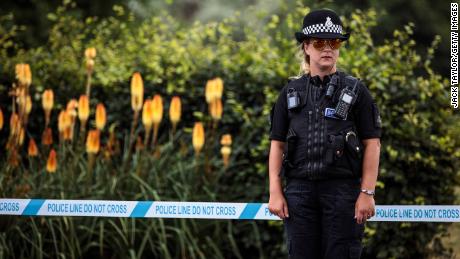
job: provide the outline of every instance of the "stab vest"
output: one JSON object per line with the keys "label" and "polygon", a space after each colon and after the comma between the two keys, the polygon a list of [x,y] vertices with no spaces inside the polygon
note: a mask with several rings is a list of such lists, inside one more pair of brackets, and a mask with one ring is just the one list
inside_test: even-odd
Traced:
{"label": "stab vest", "polygon": [[[349,76],[342,72],[338,72],[339,77],[338,84],[331,98],[325,96],[327,84],[323,88],[313,85],[310,76],[306,75],[296,80],[291,81],[287,86],[287,92],[297,91],[299,93],[300,103],[296,108],[288,109],[289,126],[283,158],[282,174],[289,178],[307,178],[313,180],[317,179],[340,178],[361,177],[362,165],[362,154],[363,146],[359,139],[354,120],[353,107],[352,105],[346,119],[341,119],[327,113],[336,107],[342,89],[356,82],[356,78]],[[357,85],[356,100],[359,96],[360,84]]]}

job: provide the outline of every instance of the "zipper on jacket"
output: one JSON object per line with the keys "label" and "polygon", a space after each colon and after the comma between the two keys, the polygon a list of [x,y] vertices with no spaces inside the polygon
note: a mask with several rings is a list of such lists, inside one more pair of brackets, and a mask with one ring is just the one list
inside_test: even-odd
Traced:
{"label": "zipper on jacket", "polygon": [[322,170],[324,166],[324,160],[323,153],[325,141],[324,139],[325,121],[324,115],[323,117],[322,115],[320,119],[321,123],[321,127],[320,132],[321,132],[320,137],[320,170]]}
{"label": "zipper on jacket", "polygon": [[311,140],[312,136],[311,137],[312,129],[312,122],[313,124],[312,115],[313,111],[309,110],[311,111],[308,111],[308,129],[307,146],[307,157],[308,165],[307,167],[309,172],[311,172],[311,159],[312,161],[311,152],[311,144],[312,144]]}
{"label": "zipper on jacket", "polygon": [[318,110],[319,110],[316,104],[315,105],[315,119],[314,132],[313,151],[313,171],[316,173],[318,170],[318,163],[319,153],[318,155],[319,148],[318,129],[319,131],[318,118]]}

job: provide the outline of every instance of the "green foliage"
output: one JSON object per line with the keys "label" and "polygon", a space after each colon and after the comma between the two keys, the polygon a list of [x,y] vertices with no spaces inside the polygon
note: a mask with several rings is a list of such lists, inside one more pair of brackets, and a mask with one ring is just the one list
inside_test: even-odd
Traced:
{"label": "green foliage", "polygon": [[[260,237],[262,229],[254,222],[215,221],[187,219],[106,219],[86,217],[80,218],[70,217],[28,218],[8,217],[1,224],[2,233],[0,240],[3,255],[27,258],[50,257],[65,257],[80,258],[93,257],[138,258],[142,257],[157,258],[226,258],[225,254],[233,254],[237,257],[250,249],[262,251]],[[46,197],[52,199],[95,199],[118,200],[150,200],[217,201],[221,197],[226,197],[230,200],[240,200],[239,195],[226,185],[234,172],[223,168],[219,158],[213,158],[212,163],[220,168],[209,174],[203,175],[203,158],[177,152],[175,147],[183,136],[181,131],[174,142],[168,142],[162,146],[162,156],[160,160],[155,159],[145,150],[136,151],[132,159],[132,166],[127,170],[117,166],[116,158],[106,159],[103,152],[96,158],[96,163],[92,166],[84,152],[65,143],[58,151],[59,170],[54,174],[50,174],[45,171],[46,158],[29,158],[27,167],[15,171],[3,170],[0,180],[3,185],[1,196],[20,197],[26,192],[28,197]],[[252,244],[245,247],[241,243],[240,237],[248,234],[244,240]],[[231,161],[237,167],[239,161]],[[242,152],[237,148],[235,152]]]}
{"label": "green foliage", "polygon": [[[33,197],[37,198],[153,200],[268,202],[267,152],[269,148],[267,115],[287,77],[298,73],[293,34],[298,28],[308,9],[300,5],[283,16],[264,16],[251,8],[222,22],[181,26],[169,15],[157,16],[138,24],[120,7],[115,7],[118,16],[103,19],[91,18],[81,21],[70,15],[65,6],[52,15],[53,25],[47,45],[26,50],[11,46],[14,32],[1,38],[0,52],[2,81],[0,87],[5,94],[14,80],[15,63],[30,63],[33,75],[32,89],[34,106],[27,136],[39,139],[44,126],[40,103],[40,95],[46,87],[54,90],[57,107],[54,111],[52,121],[56,121],[57,111],[71,98],[77,98],[84,90],[85,83],[84,48],[94,46],[97,50],[91,102],[93,109],[98,101],[107,106],[109,124],[116,123],[119,140],[127,137],[133,114],[130,108],[129,79],[134,71],[140,71],[144,77],[146,98],[158,93],[164,97],[166,112],[172,95],[181,95],[183,114],[175,142],[170,142],[168,134],[170,126],[163,121],[160,128],[161,159],[156,159],[140,151],[127,161],[133,166],[123,167],[121,157],[108,161],[99,158],[91,175],[83,150],[63,146],[58,154],[59,168],[55,175],[46,174],[43,168],[46,151],[40,160],[23,160],[19,168],[11,170],[3,156],[1,176],[3,197]],[[459,119],[449,107],[446,88],[447,80],[434,73],[430,67],[437,41],[427,50],[428,58],[424,60],[413,49],[415,43],[411,38],[413,26],[409,24],[382,45],[375,46],[369,32],[378,18],[373,10],[363,12],[358,10],[344,20],[353,31],[351,39],[341,51],[340,67],[364,80],[379,105],[383,121],[382,150],[377,204],[452,204],[459,166]],[[215,221],[172,219],[145,220],[140,219],[42,218],[12,218],[1,229],[0,240],[6,256],[19,253],[21,247],[33,247],[30,251],[21,252],[17,257],[110,255],[124,257],[152,256],[162,258],[206,258],[210,257],[241,258],[273,258],[285,256],[282,222]],[[443,251],[437,242],[446,225],[421,223],[369,223],[366,238],[366,256],[382,258],[418,258]],[[193,159],[190,143],[191,126],[198,120],[210,123],[204,96],[204,87],[207,80],[219,75],[225,81],[223,117],[214,135],[207,130],[206,151],[210,154],[219,154],[217,136],[230,132],[234,138],[231,165],[224,170],[219,158],[210,156],[211,174],[204,175],[203,161]],[[241,24],[239,17],[256,13],[266,24],[263,30],[252,24]],[[10,100],[4,95],[1,107],[6,114]],[[187,152],[179,152],[179,143],[184,143]],[[1,23],[0,31],[12,31]],[[19,191],[26,185],[30,186],[30,191]],[[142,135],[144,130],[139,126],[135,131]],[[6,137],[1,137],[0,144],[4,147]]]}

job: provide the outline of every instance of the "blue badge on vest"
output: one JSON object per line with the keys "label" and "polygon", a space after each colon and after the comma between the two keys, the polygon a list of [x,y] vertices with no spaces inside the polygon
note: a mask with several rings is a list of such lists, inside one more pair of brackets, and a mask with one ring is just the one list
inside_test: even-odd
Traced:
{"label": "blue badge on vest", "polygon": [[326,108],[325,111],[324,116],[327,117],[337,119],[341,119],[335,116],[335,111],[336,113],[335,109],[331,108]]}

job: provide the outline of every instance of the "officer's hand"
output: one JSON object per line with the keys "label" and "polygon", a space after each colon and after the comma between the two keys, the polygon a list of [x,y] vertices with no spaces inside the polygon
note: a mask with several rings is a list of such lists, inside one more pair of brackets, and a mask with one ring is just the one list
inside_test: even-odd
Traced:
{"label": "officer's hand", "polygon": [[289,217],[287,203],[283,194],[281,192],[274,194],[270,194],[269,202],[268,204],[268,208],[271,213],[276,215],[282,219]]}
{"label": "officer's hand", "polygon": [[360,193],[355,205],[355,217],[357,221],[358,225],[366,222],[367,220],[375,215],[375,202],[373,196],[364,193]]}

